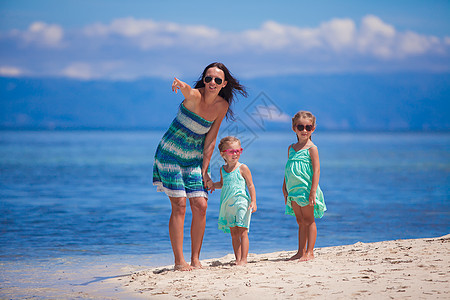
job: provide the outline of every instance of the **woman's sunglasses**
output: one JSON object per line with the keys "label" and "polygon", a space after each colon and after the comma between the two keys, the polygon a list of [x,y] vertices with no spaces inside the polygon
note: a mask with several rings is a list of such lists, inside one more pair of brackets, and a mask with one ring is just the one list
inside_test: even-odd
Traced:
{"label": "woman's sunglasses", "polygon": [[[215,83],[219,85],[222,84],[223,80],[220,78],[216,78],[218,77],[214,78]],[[213,78],[210,76],[206,76],[204,79],[205,82],[207,83],[211,82]]]}
{"label": "woman's sunglasses", "polygon": [[306,129],[306,131],[311,131],[315,128],[311,125],[305,125],[307,126],[301,125],[297,125],[296,128],[300,131],[304,131],[302,130]]}
{"label": "woman's sunglasses", "polygon": [[239,148],[241,149],[227,149],[223,151],[221,151],[232,155],[238,154],[241,154],[243,152],[243,148]]}

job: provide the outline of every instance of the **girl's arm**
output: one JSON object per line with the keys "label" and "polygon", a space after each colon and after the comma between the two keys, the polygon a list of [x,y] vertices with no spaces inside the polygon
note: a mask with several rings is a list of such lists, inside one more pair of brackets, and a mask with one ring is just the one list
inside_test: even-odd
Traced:
{"label": "girl's arm", "polygon": [[212,188],[213,183],[208,173],[208,168],[214,149],[216,141],[217,136],[220,128],[221,123],[226,114],[228,110],[228,104],[225,100],[222,106],[221,105],[219,113],[216,119],[212,125],[209,131],[206,135],[204,145],[203,155],[202,174],[204,182],[205,187],[208,189]]}
{"label": "girl's arm", "polygon": [[240,169],[241,174],[244,178],[250,195],[251,201],[249,208],[253,213],[257,210],[256,199],[256,193],[255,188],[253,182],[251,173],[249,169],[245,164],[241,164]]}
{"label": "girl's arm", "polygon": [[220,180],[219,182],[215,182],[213,183],[213,187],[211,188],[211,192],[212,192],[216,189],[221,189],[223,186],[222,170],[222,168],[220,168],[220,169]]}
{"label": "girl's arm", "polygon": [[[285,204],[285,205],[287,204],[287,200],[288,194],[286,186],[286,178],[284,175],[282,190],[284,196]],[[290,149],[292,146],[291,144],[288,148],[288,159],[289,157],[289,153]]]}
{"label": "girl's arm", "polygon": [[315,206],[316,194],[319,182],[320,174],[320,164],[318,150],[316,146],[312,146],[309,150],[311,158],[313,171],[313,175],[312,179],[311,188],[309,196],[309,205],[311,206]]}

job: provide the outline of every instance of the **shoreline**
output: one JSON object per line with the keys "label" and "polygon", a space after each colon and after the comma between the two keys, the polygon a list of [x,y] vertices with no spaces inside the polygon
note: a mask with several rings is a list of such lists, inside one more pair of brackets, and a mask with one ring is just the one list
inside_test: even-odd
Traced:
{"label": "shoreline", "polygon": [[108,280],[125,289],[130,297],[137,298],[167,299],[180,298],[213,299],[297,299],[301,297],[314,298],[349,299],[400,299],[406,298],[419,299],[450,299],[450,249],[449,244],[450,234],[436,238],[411,239],[364,243],[360,242],[350,245],[319,248],[315,249],[315,259],[305,262],[285,261],[297,251],[285,251],[262,254],[249,254],[247,266],[233,266],[234,255],[230,254],[218,259],[201,260],[204,268],[186,272],[173,271],[173,266],[158,267],[136,272],[128,276]]}
{"label": "shoreline", "polygon": [[149,266],[150,260],[132,260],[126,256],[118,256],[107,260],[99,257],[94,260],[86,261],[76,257],[60,259],[40,264],[2,264],[0,295],[0,299],[22,299],[26,298],[53,299],[164,299],[184,298],[207,299],[296,299],[303,297],[317,299],[324,297],[334,299],[450,299],[450,234],[435,238],[405,239],[367,243],[358,242],[350,245],[315,248],[315,259],[305,262],[287,261],[296,251],[283,251],[261,254],[249,254],[248,259],[249,263],[244,266],[233,266],[234,256],[231,249],[229,254],[220,258],[200,260],[204,268],[186,272],[173,270],[173,265],[156,267]]}

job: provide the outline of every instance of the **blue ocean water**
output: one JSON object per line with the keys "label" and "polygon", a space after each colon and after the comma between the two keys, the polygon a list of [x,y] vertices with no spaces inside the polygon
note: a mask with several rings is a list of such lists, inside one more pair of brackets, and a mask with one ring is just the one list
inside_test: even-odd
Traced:
{"label": "blue ocean water", "polygon": [[[163,132],[156,131],[4,131],[0,133],[0,262],[22,261],[31,259],[46,260],[69,257],[140,256],[149,258],[155,266],[171,262],[172,253],[168,232],[168,221],[170,214],[170,203],[167,197],[152,186],[152,168],[154,152]],[[434,237],[449,234],[450,227],[450,133],[348,133],[316,132],[312,138],[319,148],[321,167],[320,183],[328,209],[323,219],[317,220],[318,232],[317,247],[406,238]],[[297,226],[294,217],[284,215],[284,201],[281,190],[288,145],[296,141],[293,132],[258,132],[252,140],[247,142],[240,160],[249,166],[256,186],[258,211],[253,215],[250,230],[250,253],[262,253],[297,249]],[[208,200],[207,221],[201,259],[223,256],[232,252],[230,237],[217,229],[220,191],[215,191]],[[191,216],[188,206],[185,227],[185,258],[189,259],[189,231]],[[217,180],[220,161],[215,155],[212,162],[212,174]]]}

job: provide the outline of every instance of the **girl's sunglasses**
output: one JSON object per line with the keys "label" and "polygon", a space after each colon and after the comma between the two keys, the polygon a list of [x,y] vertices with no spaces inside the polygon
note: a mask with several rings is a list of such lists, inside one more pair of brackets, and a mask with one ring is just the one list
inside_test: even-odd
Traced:
{"label": "girl's sunglasses", "polygon": [[314,127],[311,125],[305,125],[307,126],[301,125],[297,125],[296,128],[300,131],[304,131],[302,130],[306,129],[306,131],[312,131]]}
{"label": "girl's sunglasses", "polygon": [[[223,80],[220,78],[216,78],[218,77],[214,78],[215,83],[219,85],[222,84]],[[206,76],[204,79],[205,82],[207,83],[211,82],[213,78],[210,76]]]}
{"label": "girl's sunglasses", "polygon": [[239,148],[241,149],[227,149],[223,151],[221,151],[232,155],[238,154],[241,154],[243,152],[243,148]]}

